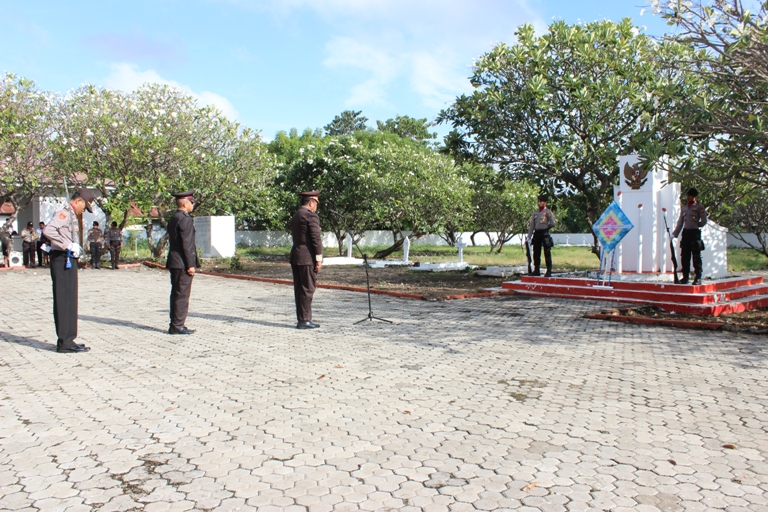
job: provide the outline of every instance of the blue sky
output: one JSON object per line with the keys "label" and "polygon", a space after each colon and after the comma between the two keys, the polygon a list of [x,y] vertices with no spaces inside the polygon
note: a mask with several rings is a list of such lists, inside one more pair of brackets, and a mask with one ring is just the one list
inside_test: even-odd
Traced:
{"label": "blue sky", "polygon": [[554,18],[572,22],[630,17],[650,35],[659,35],[668,30],[663,20],[653,15],[643,0],[588,1],[584,0],[141,0],[124,1],[0,0],[0,72],[10,72],[35,80],[42,89],[63,93],[86,83],[129,91],[148,81],[173,84],[196,96],[200,102],[216,105],[230,117],[271,139],[278,130],[324,127],[337,113],[347,109],[362,110],[370,124],[400,115],[432,119],[459,94],[471,90],[467,81],[473,60],[499,42],[514,43],[515,28],[528,21],[542,31]]}

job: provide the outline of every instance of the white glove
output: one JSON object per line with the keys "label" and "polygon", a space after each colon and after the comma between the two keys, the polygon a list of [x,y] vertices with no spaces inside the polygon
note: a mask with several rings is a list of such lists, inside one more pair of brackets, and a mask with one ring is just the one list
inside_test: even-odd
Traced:
{"label": "white glove", "polygon": [[78,244],[73,242],[69,245],[68,249],[72,254],[72,256],[76,259],[80,257],[82,250],[81,246]]}
{"label": "white glove", "polygon": [[532,240],[531,237],[526,237],[525,242],[526,240],[526,243],[530,244]]}
{"label": "white glove", "polygon": [[670,241],[674,241],[675,237],[673,234],[670,234],[669,237]]}

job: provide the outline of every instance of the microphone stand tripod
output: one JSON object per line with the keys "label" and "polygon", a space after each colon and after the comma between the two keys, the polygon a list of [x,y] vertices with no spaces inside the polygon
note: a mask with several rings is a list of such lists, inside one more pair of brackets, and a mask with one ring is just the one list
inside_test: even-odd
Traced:
{"label": "microphone stand tripod", "polygon": [[369,310],[368,315],[360,321],[354,323],[353,325],[356,325],[366,321],[366,320],[370,321],[377,320],[389,323],[393,323],[392,321],[382,318],[378,317],[374,315],[372,310],[371,293],[369,275],[369,270],[368,272],[369,265],[368,261],[367,254],[361,252],[359,248],[355,243],[356,246],[363,256],[363,265],[365,269],[366,276],[367,294]]}
{"label": "microphone stand tripod", "polygon": [[[363,265],[365,269],[366,279],[366,286],[369,311],[367,316],[361,320],[353,323],[355,325],[368,321],[376,320],[388,323],[393,323],[392,321],[379,317],[375,316],[372,309],[371,293],[369,273],[368,255],[362,251],[357,243],[353,243],[362,256],[363,258]],[[345,220],[343,215],[333,210],[328,210],[332,213]],[[349,236],[351,240],[355,240],[350,232],[345,228],[345,233]]]}

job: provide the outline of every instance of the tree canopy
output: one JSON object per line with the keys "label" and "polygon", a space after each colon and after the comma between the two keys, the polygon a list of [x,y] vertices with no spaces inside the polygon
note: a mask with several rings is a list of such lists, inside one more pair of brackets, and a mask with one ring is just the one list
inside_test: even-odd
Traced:
{"label": "tree canopy", "polygon": [[546,34],[537,36],[529,23],[518,28],[516,45],[500,44],[477,60],[470,80],[475,90],[472,94],[459,96],[453,105],[441,112],[438,120],[451,124],[458,132],[451,137],[453,145],[471,151],[479,161],[496,165],[512,180],[530,180],[576,203],[591,226],[609,201],[618,178],[617,156],[637,152],[641,143],[659,137],[658,126],[664,123],[673,102],[686,100],[688,93],[684,66],[674,69],[663,64],[690,54],[685,46],[670,42],[659,43],[640,33],[628,18],[619,23],[607,21],[573,25],[560,21],[551,24]]}

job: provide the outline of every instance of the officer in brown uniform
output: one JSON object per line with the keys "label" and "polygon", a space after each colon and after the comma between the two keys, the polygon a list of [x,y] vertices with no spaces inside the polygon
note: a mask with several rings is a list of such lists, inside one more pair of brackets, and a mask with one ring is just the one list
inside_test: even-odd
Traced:
{"label": "officer in brown uniform", "polygon": [[23,265],[28,268],[35,268],[35,258],[36,242],[39,237],[34,227],[33,222],[28,222],[26,228],[22,230],[20,235],[23,240]]}
{"label": "officer in brown uniform", "polygon": [[119,269],[119,259],[123,240],[122,237],[122,232],[118,227],[118,223],[113,221],[110,228],[107,232],[106,236],[111,258],[111,269]]}
{"label": "officer in brown uniform", "polygon": [[680,242],[682,259],[681,263],[683,278],[679,284],[689,284],[690,263],[692,258],[695,275],[692,285],[701,285],[702,271],[702,265],[701,252],[704,246],[701,240],[701,229],[707,222],[708,217],[706,210],[696,199],[698,193],[695,188],[690,188],[686,193],[687,204],[682,209],[675,228],[670,236],[671,240],[677,237],[682,229],[682,237]]}
{"label": "officer in brown uniform", "polygon": [[168,223],[167,228],[169,243],[169,250],[166,267],[170,272],[171,283],[169,335],[186,335],[193,334],[195,330],[186,328],[185,323],[188,313],[191,287],[196,267],[199,267],[196,253],[194,221],[190,215],[194,208],[194,194],[192,190],[172,195],[176,198],[177,211]]}
{"label": "officer in brown uniform", "polygon": [[101,269],[101,252],[103,244],[103,233],[99,226],[99,222],[95,221],[93,223],[92,229],[88,231],[87,237],[91,254],[91,265],[93,269]]}
{"label": "officer in brown uniform", "polygon": [[294,292],[297,316],[297,329],[311,329],[321,327],[316,323],[312,322],[312,300],[316,285],[317,274],[322,268],[322,242],[319,218],[316,212],[318,205],[320,192],[316,190],[301,193],[301,206],[292,218],[290,224],[293,241],[290,258],[294,284]]}
{"label": "officer in brown uniform", "polygon": [[538,209],[531,218],[528,233],[528,242],[532,240],[533,248],[534,271],[532,276],[540,276],[541,251],[543,246],[547,271],[546,269],[545,277],[551,277],[552,262],[551,255],[552,239],[549,230],[555,226],[555,218],[553,213],[547,208],[548,196],[542,194],[538,196]]}
{"label": "officer in brown uniform", "polygon": [[91,203],[96,199],[90,190],[81,187],[72,197],[69,203],[57,209],[51,220],[45,227],[43,234],[50,242],[51,247],[50,258],[50,268],[53,290],[53,312],[57,335],[57,352],[85,352],[91,348],[73,342],[77,336],[78,306],[78,288],[77,259],[83,251],[78,242],[78,216],[86,210],[92,212]]}

